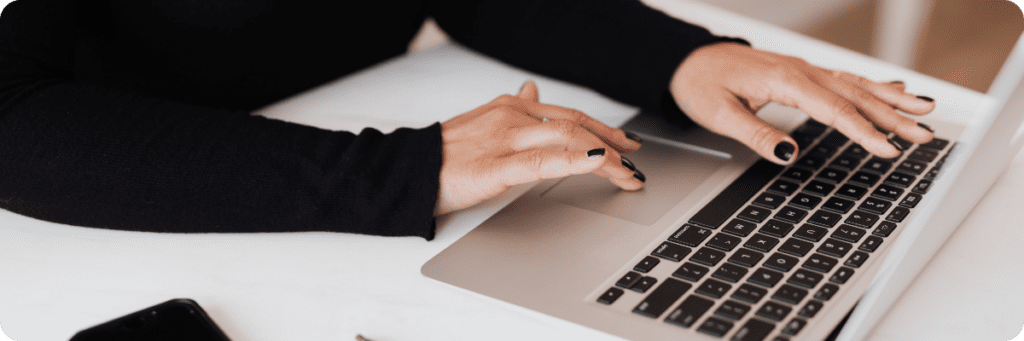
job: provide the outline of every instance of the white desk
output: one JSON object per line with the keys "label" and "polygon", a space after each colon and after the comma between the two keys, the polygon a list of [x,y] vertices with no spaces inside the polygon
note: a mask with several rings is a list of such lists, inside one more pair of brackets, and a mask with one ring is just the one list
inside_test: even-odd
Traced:
{"label": "white desk", "polygon": [[[438,237],[430,243],[418,238],[391,238],[325,233],[218,235],[169,235],[99,230],[52,224],[0,211],[0,322],[5,333],[18,341],[65,340],[78,330],[171,298],[184,297],[196,299],[233,340],[350,340],[357,332],[378,341],[427,340],[614,340],[618,338],[429,280],[419,273],[420,266],[525,189],[518,188],[487,203],[440,219]],[[964,339],[1007,340],[1018,334],[1024,321],[1024,299],[1019,288],[1024,250],[1018,246],[1024,234],[1015,212],[1024,211],[1024,156],[1020,155],[876,330],[873,339],[959,340]],[[425,51],[426,62],[414,65],[391,63],[330,85],[263,112],[274,117],[335,128],[357,128],[361,126],[423,125],[458,114],[503,93],[514,92],[524,79],[498,70],[475,67],[489,63],[448,47]],[[724,13],[704,6],[672,4],[671,13],[685,13],[719,32],[741,31],[757,45],[800,55],[822,65],[853,70],[874,70],[873,77],[904,79],[911,88],[947,104],[952,99],[977,100],[977,93]],[[586,95],[555,95],[550,89],[568,89],[548,80],[539,81],[542,101],[574,106],[615,125],[627,118],[630,108]],[[416,67],[433,70],[439,77],[409,79],[397,85],[391,77],[417,73]],[[967,109],[946,107],[938,114],[961,120]],[[470,91],[446,92],[446,88],[465,89],[474,80]],[[437,60],[445,56],[463,59]],[[375,114],[379,118],[351,113]]]}

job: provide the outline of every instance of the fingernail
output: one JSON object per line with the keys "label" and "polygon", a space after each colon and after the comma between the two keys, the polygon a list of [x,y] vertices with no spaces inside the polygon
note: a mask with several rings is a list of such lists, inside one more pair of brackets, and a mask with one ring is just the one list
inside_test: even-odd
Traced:
{"label": "fingernail", "polygon": [[596,148],[598,149],[593,149],[588,151],[587,154],[588,157],[593,159],[601,157],[605,155],[605,148]]}
{"label": "fingernail", "polygon": [[928,102],[934,102],[934,99],[931,98],[927,96],[918,95],[917,98]]}
{"label": "fingernail", "polygon": [[633,177],[643,183],[644,182],[646,181],[646,178],[644,174],[638,170],[636,170],[633,175]]}
{"label": "fingernail", "polygon": [[780,159],[784,161],[788,161],[792,158],[795,151],[795,146],[787,141],[783,141],[778,144],[777,145],[774,150],[774,155]]}
{"label": "fingernail", "polygon": [[888,83],[893,84],[903,84],[905,83],[901,80],[893,80],[895,81],[891,81]]}
{"label": "fingernail", "polygon": [[903,153],[904,149],[901,145],[896,142],[891,138],[889,138],[888,141],[891,145],[899,151]]}
{"label": "fingernail", "polygon": [[623,166],[632,171],[636,171],[636,168],[634,164],[629,160],[625,157],[621,157],[621,161]]}
{"label": "fingernail", "polygon": [[923,123],[918,122],[917,125],[922,128],[927,130],[930,132],[934,133],[936,131],[929,126]]}
{"label": "fingernail", "polygon": [[626,138],[627,138],[634,141],[638,143],[642,143],[643,140],[637,135],[634,133],[626,131],[624,131]]}

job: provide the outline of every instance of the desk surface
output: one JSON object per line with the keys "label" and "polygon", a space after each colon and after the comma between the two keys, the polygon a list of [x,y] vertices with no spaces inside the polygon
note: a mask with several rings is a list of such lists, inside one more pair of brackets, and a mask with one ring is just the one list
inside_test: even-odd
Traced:
{"label": "desk surface", "polygon": [[[81,329],[171,298],[184,297],[196,299],[233,340],[350,340],[357,332],[378,341],[421,340],[501,340],[566,339],[611,340],[615,337],[433,281],[419,274],[421,265],[524,191],[519,188],[473,208],[440,218],[437,238],[430,242],[417,238],[390,238],[331,233],[208,235],[167,235],[90,229],[46,223],[0,210],[0,321],[6,334],[18,341],[66,339]],[[1024,211],[1024,157],[1021,153],[870,336],[877,340],[907,339],[936,340],[1009,340],[1020,333],[1024,318],[1024,299],[1018,283],[1024,280],[1024,230],[1014,212]],[[393,61],[266,109],[267,116],[333,128],[420,126],[461,113],[503,93],[513,92],[527,77],[450,45],[420,54],[417,64]],[[976,101],[980,94],[707,7],[667,0],[653,4],[722,33],[738,32],[759,46],[799,55],[821,65],[859,71],[875,78],[904,78],[913,90],[935,97],[940,103]],[[540,77],[530,77],[538,80],[543,101],[576,107],[611,124],[622,124],[633,110],[575,87]],[[936,115],[962,122],[970,109],[945,105]],[[437,77],[394,80],[427,70]],[[373,117],[354,113],[375,113]]]}

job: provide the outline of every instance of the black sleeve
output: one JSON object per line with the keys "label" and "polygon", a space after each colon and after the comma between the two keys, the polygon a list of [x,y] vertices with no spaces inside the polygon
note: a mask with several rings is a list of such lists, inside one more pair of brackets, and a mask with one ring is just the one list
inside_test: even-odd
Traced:
{"label": "black sleeve", "polygon": [[663,112],[667,117],[682,115],[668,91],[671,76],[688,54],[699,47],[716,42],[734,42],[747,44],[744,40],[714,36],[706,29],[677,20],[634,0],[434,0],[429,13],[452,38],[470,47],[522,68],[586,86],[614,99],[652,111]]}
{"label": "black sleeve", "polygon": [[72,0],[17,0],[6,7],[0,17],[0,161],[0,207],[35,218],[72,225],[158,232],[233,232],[334,231],[393,236],[418,236],[431,239],[434,233],[433,209],[436,201],[441,160],[440,124],[421,129],[400,129],[388,135],[369,129],[358,134],[330,131],[254,116],[249,113],[200,107],[74,82],[75,11]]}

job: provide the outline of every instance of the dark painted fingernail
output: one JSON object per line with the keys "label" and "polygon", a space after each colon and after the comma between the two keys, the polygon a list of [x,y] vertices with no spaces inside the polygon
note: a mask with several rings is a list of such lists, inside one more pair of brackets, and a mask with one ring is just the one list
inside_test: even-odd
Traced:
{"label": "dark painted fingernail", "polygon": [[638,170],[636,170],[633,175],[633,177],[643,183],[644,182],[646,181],[646,178],[644,174]]}
{"label": "dark painted fingernail", "polygon": [[642,143],[643,140],[637,135],[634,133],[626,131],[624,131],[626,138],[627,138],[634,141],[638,143]]}
{"label": "dark painted fingernail", "polygon": [[928,102],[934,102],[934,99],[931,98],[927,96],[918,95],[917,98]]}
{"label": "dark painted fingernail", "polygon": [[898,143],[891,138],[889,138],[888,141],[891,145],[899,151],[902,152],[904,151],[904,148]]}
{"label": "dark painted fingernail", "polygon": [[783,141],[783,142],[778,143],[774,150],[774,155],[780,159],[784,161],[788,161],[792,158],[795,151],[795,146],[787,141]]}
{"label": "dark painted fingernail", "polygon": [[594,158],[598,158],[604,156],[606,151],[605,148],[596,148],[598,149],[593,149],[588,151],[587,154],[588,157],[593,159]]}
{"label": "dark painted fingernail", "polygon": [[928,131],[933,133],[935,132],[934,129],[927,125],[923,123],[918,122],[917,125],[922,128],[928,130]]}
{"label": "dark painted fingernail", "polygon": [[891,81],[888,83],[893,84],[903,84],[905,83],[901,80],[893,80],[895,81]]}
{"label": "dark painted fingernail", "polygon": [[623,166],[632,171],[636,171],[636,168],[634,164],[629,160],[625,157],[621,157],[621,161]]}

